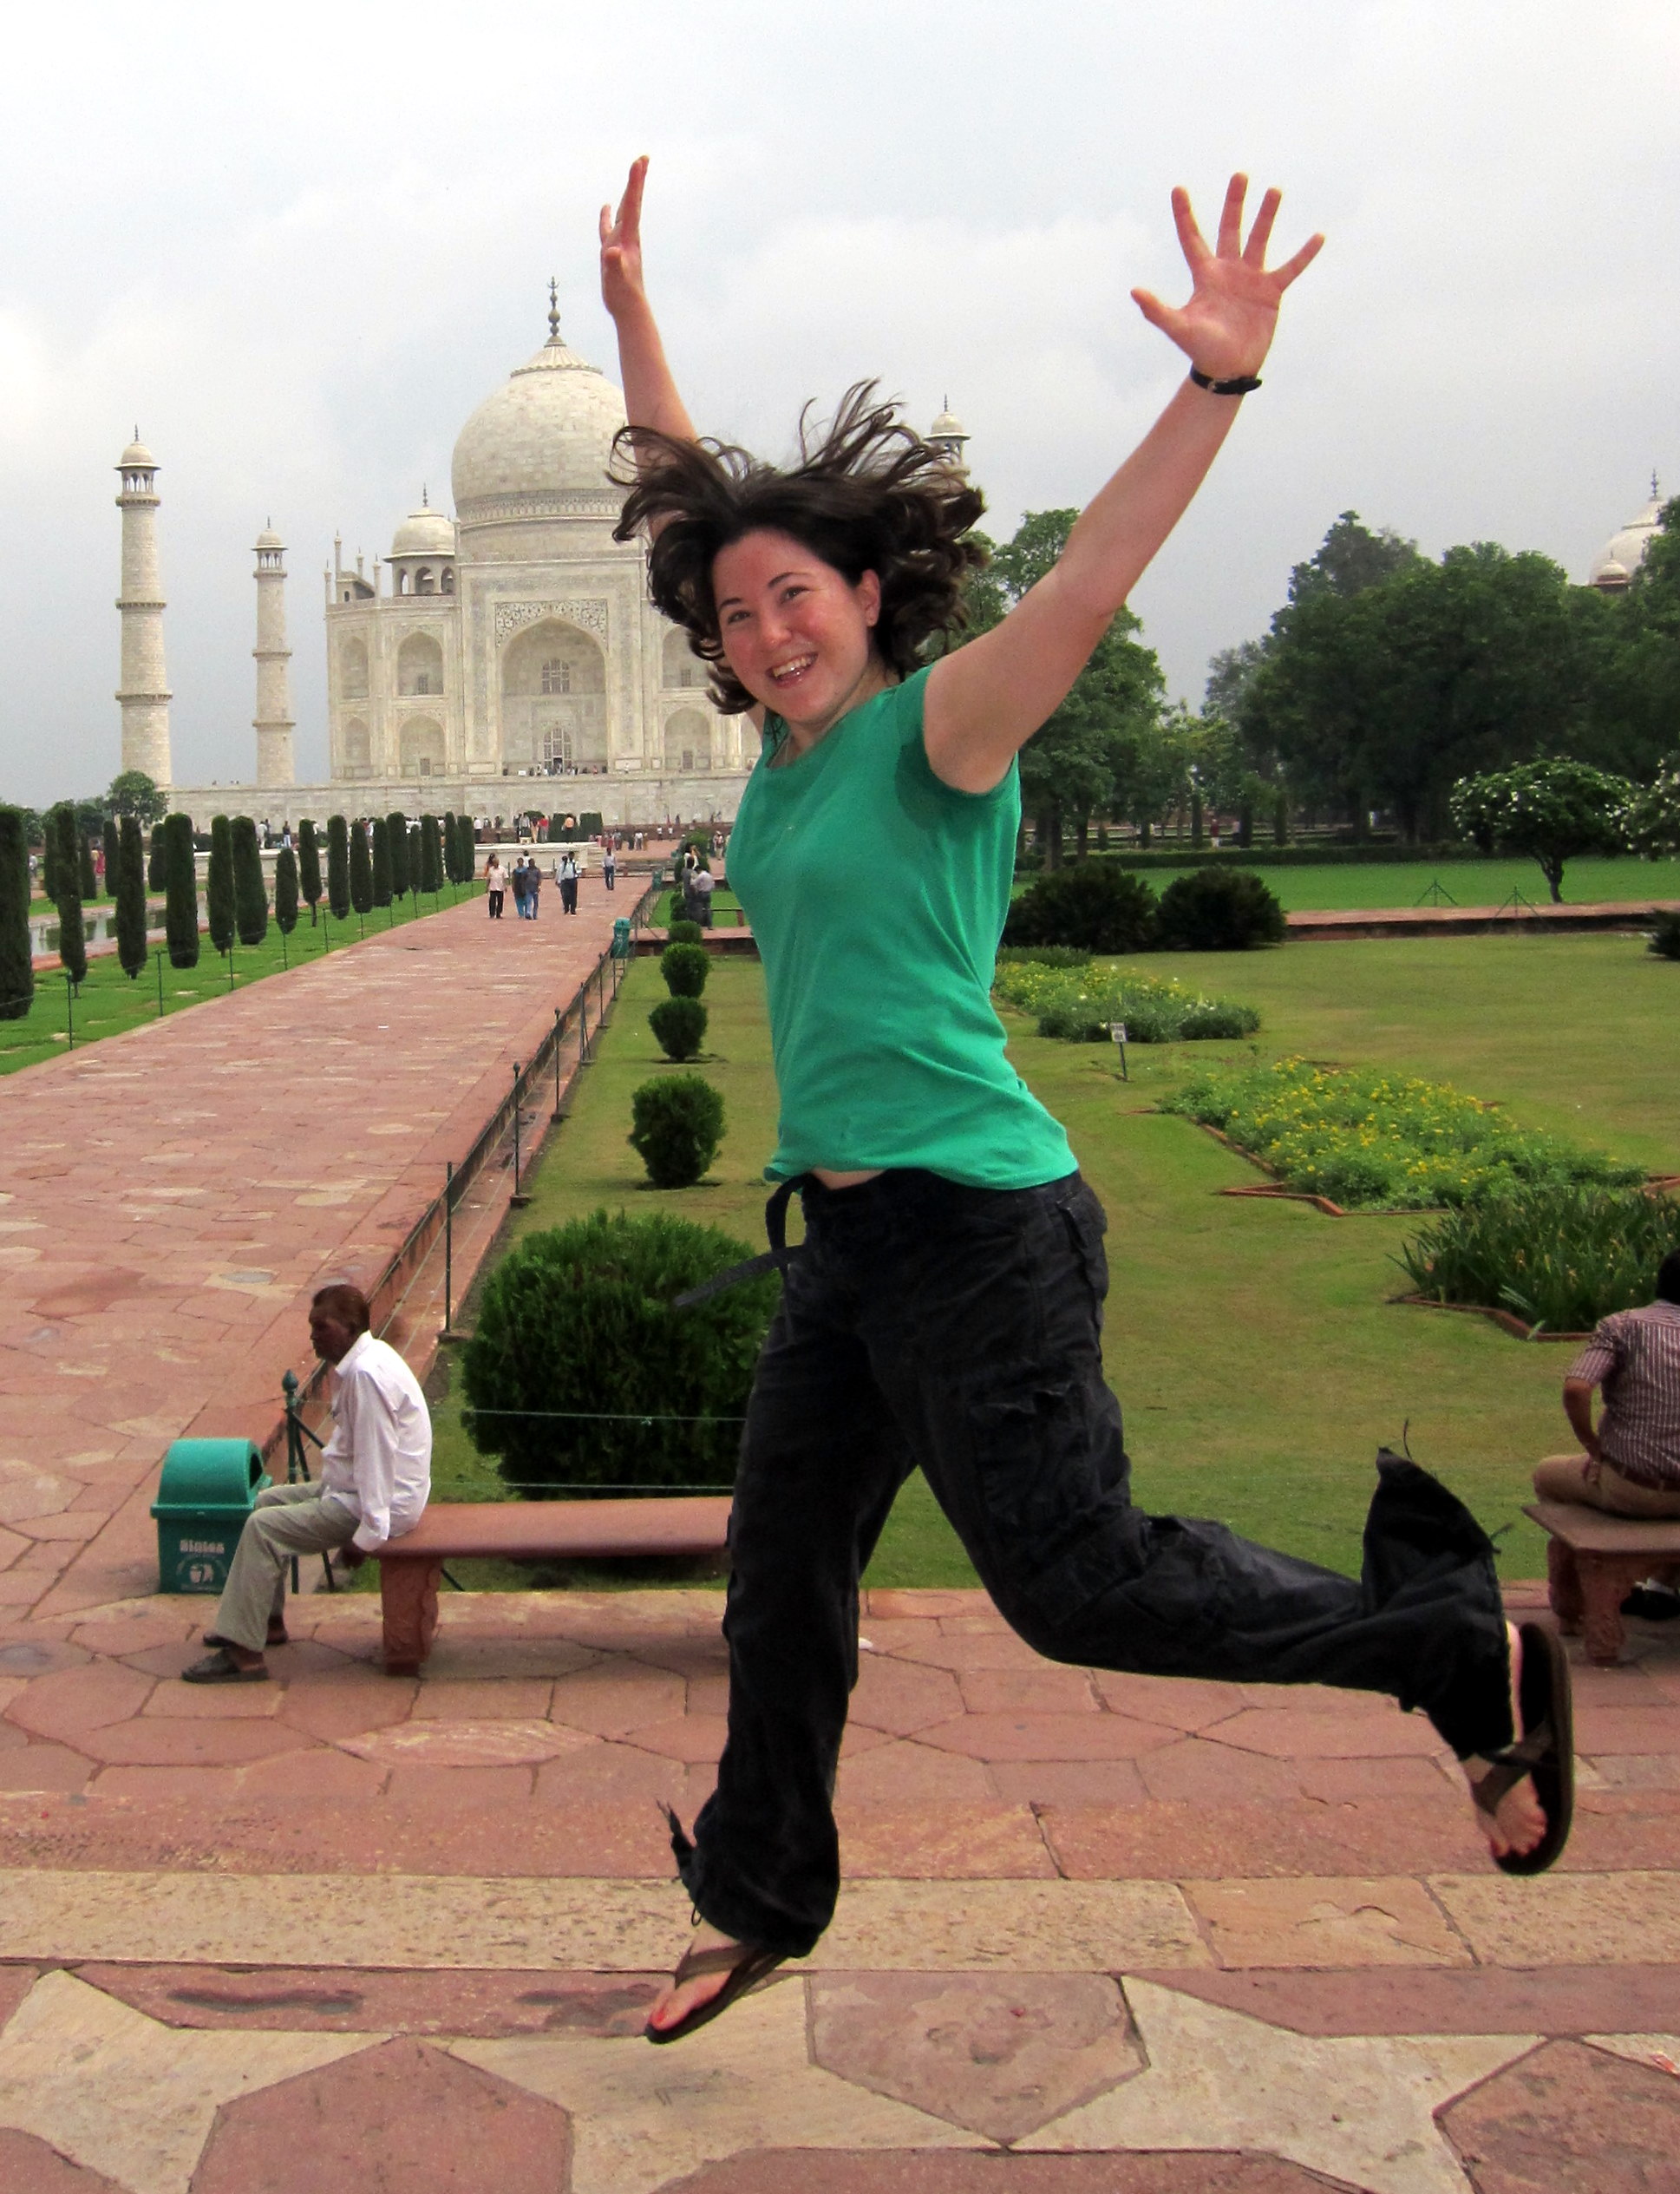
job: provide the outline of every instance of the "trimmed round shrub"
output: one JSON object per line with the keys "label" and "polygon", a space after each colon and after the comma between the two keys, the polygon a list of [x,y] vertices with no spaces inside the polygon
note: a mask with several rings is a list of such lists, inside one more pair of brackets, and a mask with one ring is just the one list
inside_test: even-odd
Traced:
{"label": "trimmed round shrub", "polygon": [[605,1210],[522,1238],[487,1282],[474,1336],[462,1352],[463,1426],[480,1452],[495,1456],[502,1478],[527,1498],[564,1490],[608,1496],[618,1487],[726,1486],[732,1483],[753,1369],[781,1285],[774,1274],[729,1289],[692,1308],[675,1309],[672,1298],[752,1254],[748,1246],[720,1229],[662,1215],[611,1215]]}
{"label": "trimmed round shrub", "polygon": [[670,924],[668,933],[668,944],[699,945],[703,943],[704,933],[700,924],[688,920],[675,920]]}
{"label": "trimmed round shrub", "polygon": [[632,1129],[628,1140],[642,1158],[653,1187],[668,1189],[689,1187],[701,1180],[715,1159],[723,1133],[724,1110],[722,1095],[699,1075],[687,1074],[649,1081],[632,1092]]}
{"label": "trimmed round shrub", "polygon": [[698,943],[668,943],[661,954],[660,969],[668,989],[674,997],[698,999],[705,987],[709,965],[709,954]]}
{"label": "trimmed round shrub", "polygon": [[708,1010],[700,999],[676,994],[660,1002],[650,1012],[649,1021],[653,1035],[669,1058],[680,1063],[695,1058],[704,1039],[708,1020]]}
{"label": "trimmed round shrub", "polygon": [[1680,914],[1671,910],[1655,909],[1651,917],[1652,926],[1647,938],[1647,950],[1654,955],[1680,961]]}
{"label": "trimmed round shrub", "polygon": [[1153,949],[1156,940],[1156,901],[1147,886],[1110,862],[1086,862],[1042,874],[1011,907],[1001,941],[1007,946],[1065,946],[1108,956]]}
{"label": "trimmed round shrub", "polygon": [[1204,868],[1176,879],[1161,895],[1159,910],[1160,942],[1164,949],[1201,951],[1237,951],[1281,942],[1285,935],[1285,914],[1278,899],[1263,880],[1252,870]]}

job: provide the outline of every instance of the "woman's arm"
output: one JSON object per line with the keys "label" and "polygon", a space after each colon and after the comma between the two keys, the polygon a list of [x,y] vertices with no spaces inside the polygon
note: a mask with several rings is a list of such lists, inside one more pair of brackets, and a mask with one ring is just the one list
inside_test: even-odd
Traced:
{"label": "woman's arm", "polygon": [[616,218],[610,205],[602,206],[599,220],[602,299],[615,324],[628,420],[631,425],[649,427],[678,439],[695,440],[695,431],[671,373],[644,284],[639,223],[648,160],[643,155],[632,164]]}
{"label": "woman's arm", "polygon": [[[994,630],[941,659],[927,680],[924,737],[931,765],[940,778],[958,789],[983,793],[1001,782],[1014,756],[1063,699],[1111,621],[1191,501],[1234,422],[1239,399],[1212,394],[1186,380],[1143,442],[1080,517],[1057,563]],[[1183,309],[1170,308],[1147,291],[1132,291],[1142,312],[1188,356],[1193,367],[1217,382],[1255,375],[1270,348],[1282,293],[1317,253],[1324,239],[1316,235],[1279,269],[1266,272],[1264,259],[1281,194],[1267,191],[1245,248],[1240,230],[1247,180],[1239,174],[1228,185],[1215,251],[1201,237],[1185,191],[1173,192],[1174,220],[1193,279],[1193,295]]]}

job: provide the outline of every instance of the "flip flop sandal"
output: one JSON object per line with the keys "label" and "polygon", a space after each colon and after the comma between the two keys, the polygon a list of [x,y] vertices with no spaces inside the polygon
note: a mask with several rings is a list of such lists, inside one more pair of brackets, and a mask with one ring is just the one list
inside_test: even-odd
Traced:
{"label": "flip flop sandal", "polygon": [[1574,1793],[1572,1693],[1569,1666],[1561,1639],[1536,1623],[1520,1626],[1523,1658],[1519,1700],[1523,1730],[1521,1740],[1494,1756],[1490,1772],[1473,1786],[1475,1808],[1492,1819],[1502,1798],[1526,1775],[1531,1777],[1547,1823],[1540,1842],[1528,1852],[1498,1856],[1495,1863],[1509,1875],[1533,1875],[1550,1868],[1566,1846],[1572,1825]]}
{"label": "flip flop sandal", "polygon": [[269,1673],[265,1666],[260,1664],[251,1667],[241,1667],[224,1647],[206,1656],[181,1671],[181,1680],[199,1684],[221,1684],[252,1683],[268,1680]]}
{"label": "flip flop sandal", "polygon": [[[265,1643],[269,1648],[290,1643],[289,1634],[283,1622],[277,1624],[271,1623],[267,1631]],[[229,1641],[213,1631],[207,1630],[202,1634],[202,1643],[212,1648],[226,1647]]]}
{"label": "flip flop sandal", "polygon": [[680,1961],[673,1976],[673,1987],[680,1988],[688,1981],[722,1971],[729,1976],[717,1994],[669,2027],[657,2028],[650,2023],[644,2027],[644,2038],[656,2044],[670,2043],[684,2037],[712,2020],[785,1962],[785,1955],[739,1944],[688,1949]]}

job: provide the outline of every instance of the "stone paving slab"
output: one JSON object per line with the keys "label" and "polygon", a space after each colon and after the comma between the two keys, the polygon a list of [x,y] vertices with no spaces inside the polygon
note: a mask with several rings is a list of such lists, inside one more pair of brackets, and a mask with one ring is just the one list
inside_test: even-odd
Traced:
{"label": "stone paving slab", "polygon": [[[291,973],[34,1067],[0,1083],[0,1136],[9,1156],[0,1222],[0,1523],[38,1527],[23,1550],[0,1543],[0,1608],[56,1614],[114,1601],[155,1582],[155,1529],[147,1513],[164,1447],[183,1432],[266,1437],[276,1421],[281,1372],[306,1367],[306,1299],[325,1276],[375,1279],[509,1088],[513,1060],[529,1057],[610,939],[614,900],[588,890],[575,920],[490,924],[478,900],[304,964]],[[42,1532],[41,1520],[69,1512],[79,1520]]]}

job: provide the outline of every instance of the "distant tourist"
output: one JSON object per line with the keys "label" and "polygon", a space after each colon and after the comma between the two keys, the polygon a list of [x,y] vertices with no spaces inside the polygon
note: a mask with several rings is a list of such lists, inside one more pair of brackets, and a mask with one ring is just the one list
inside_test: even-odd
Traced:
{"label": "distant tourist", "polygon": [[527,919],[535,921],[539,917],[540,888],[543,879],[542,871],[533,851],[528,857],[526,872],[526,912]]}
{"label": "distant tourist", "polygon": [[495,920],[502,919],[507,876],[497,855],[493,851],[486,870],[486,882],[489,919]]}
{"label": "distant tourist", "polygon": [[265,1648],[288,1642],[284,1616],[287,1570],[293,1557],[338,1550],[341,1566],[351,1569],[419,1522],[429,1496],[433,1428],[419,1383],[397,1351],[371,1335],[368,1299],[354,1286],[335,1283],[318,1290],[311,1304],[310,1338],[317,1355],[330,1366],[333,1431],[323,1452],[318,1480],[263,1490],[241,1533],[212,1628],[204,1635],[212,1652],[181,1672],[185,1681],[204,1684],[250,1683],[266,1680]]}
{"label": "distant tourist", "polygon": [[526,850],[521,848],[515,858],[510,878],[517,919],[528,918],[527,895],[528,888]]}
{"label": "distant tourist", "polygon": [[579,865],[575,854],[568,845],[560,855],[557,868],[557,876],[560,891],[563,914],[574,914],[578,912]]}
{"label": "distant tourist", "polygon": [[709,928],[713,922],[712,902],[715,881],[709,868],[703,863],[697,866],[691,879],[691,897],[695,910],[694,917],[703,927]]}
{"label": "distant tourist", "polygon": [[610,892],[616,890],[616,853],[613,842],[609,839],[604,850],[603,861],[603,876],[605,888]]}
{"label": "distant tourist", "polygon": [[[1563,1408],[1579,1444],[1579,1452],[1546,1457],[1533,1472],[1534,1490],[1543,1498],[1588,1505],[1612,1514],[1638,1518],[1680,1518],[1680,1248],[1670,1250],[1659,1265],[1652,1302],[1605,1317],[1565,1375]],[[1603,1411],[1596,1429],[1593,1421],[1593,1389],[1602,1392]]]}

